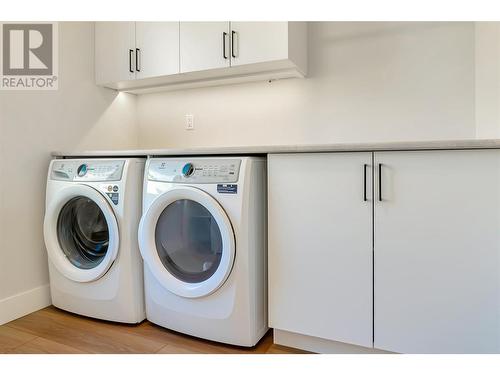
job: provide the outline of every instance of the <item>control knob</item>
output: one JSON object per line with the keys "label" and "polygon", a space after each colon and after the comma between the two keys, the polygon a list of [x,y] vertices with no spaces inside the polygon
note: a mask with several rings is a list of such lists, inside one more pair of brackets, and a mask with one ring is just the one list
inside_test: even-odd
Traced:
{"label": "control knob", "polygon": [[184,177],[190,177],[194,172],[194,167],[192,163],[188,163],[184,165],[182,169],[182,173]]}
{"label": "control knob", "polygon": [[77,173],[79,177],[84,177],[87,172],[88,168],[87,164],[81,164],[77,169]]}

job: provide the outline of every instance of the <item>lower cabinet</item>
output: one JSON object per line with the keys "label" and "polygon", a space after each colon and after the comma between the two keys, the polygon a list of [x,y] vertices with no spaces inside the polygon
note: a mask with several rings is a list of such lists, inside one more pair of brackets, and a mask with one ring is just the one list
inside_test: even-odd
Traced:
{"label": "lower cabinet", "polygon": [[500,352],[500,150],[465,150],[459,151],[386,152],[375,153],[375,167],[381,166],[382,201],[375,201],[375,324],[374,345],[379,348],[403,353],[477,353]]}
{"label": "lower cabinet", "polygon": [[287,154],[269,156],[269,303],[270,325],[276,329],[325,339],[402,353],[500,353],[500,150],[444,150],[440,151],[400,151],[365,153]]}
{"label": "lower cabinet", "polygon": [[[319,154],[269,155],[269,297],[270,327],[363,346],[372,346],[372,214],[371,171],[372,153],[346,153],[342,154]],[[367,187],[366,200],[363,186]]]}

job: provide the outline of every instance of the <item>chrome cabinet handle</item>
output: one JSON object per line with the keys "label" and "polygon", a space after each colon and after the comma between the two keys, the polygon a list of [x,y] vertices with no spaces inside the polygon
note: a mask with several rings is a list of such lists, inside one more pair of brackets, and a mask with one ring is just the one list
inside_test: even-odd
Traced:
{"label": "chrome cabinet handle", "polygon": [[236,58],[238,56],[235,53],[235,43],[234,45],[235,40],[235,36],[237,36],[237,32],[233,30],[230,32],[232,33],[231,38],[231,54],[233,58]]}
{"label": "chrome cabinet handle", "polygon": [[132,67],[133,52],[134,52],[131,48],[129,51],[129,72],[131,73],[135,72],[134,71]]}
{"label": "chrome cabinet handle", "polygon": [[139,60],[140,54],[140,49],[138,48],[136,48],[135,56],[136,62],[136,71],[139,72],[140,72],[140,64]]}
{"label": "chrome cabinet handle", "polygon": [[226,41],[227,33],[225,32],[224,31],[222,36],[223,48],[223,58],[226,59],[228,58],[226,54]]}
{"label": "chrome cabinet handle", "polygon": [[379,200],[380,202],[383,201],[382,196],[382,163],[379,163],[378,166],[378,170],[379,178],[378,182],[379,192]]}
{"label": "chrome cabinet handle", "polygon": [[363,195],[363,199],[366,203],[367,199],[368,201],[367,196],[367,190],[366,186],[367,178],[367,168],[368,164],[364,164],[363,169],[363,175],[364,175],[363,179],[364,189]]}

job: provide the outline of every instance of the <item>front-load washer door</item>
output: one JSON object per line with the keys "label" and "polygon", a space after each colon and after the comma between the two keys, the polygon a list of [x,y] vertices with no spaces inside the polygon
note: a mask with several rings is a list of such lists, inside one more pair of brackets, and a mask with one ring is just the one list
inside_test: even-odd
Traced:
{"label": "front-load washer door", "polygon": [[49,258],[55,266],[65,277],[78,282],[89,282],[98,279],[104,275],[110,267],[118,254],[118,244],[119,240],[118,225],[112,209],[101,193],[86,185],[73,185],[59,191],[52,201],[48,203],[44,224],[44,235]]}
{"label": "front-load washer door", "polygon": [[232,270],[235,254],[235,240],[232,226],[225,212],[218,202],[207,193],[197,188],[184,186],[172,189],[156,198],[142,217],[139,228],[139,244],[141,253],[145,262],[157,280],[171,292],[183,297],[194,298],[209,295],[218,289],[226,280]]}

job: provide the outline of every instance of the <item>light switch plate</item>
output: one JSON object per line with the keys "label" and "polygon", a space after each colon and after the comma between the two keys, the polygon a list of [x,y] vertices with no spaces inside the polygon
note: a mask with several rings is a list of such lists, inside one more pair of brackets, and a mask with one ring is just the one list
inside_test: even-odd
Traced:
{"label": "light switch plate", "polygon": [[194,130],[194,115],[189,114],[185,116],[186,126],[186,130]]}

